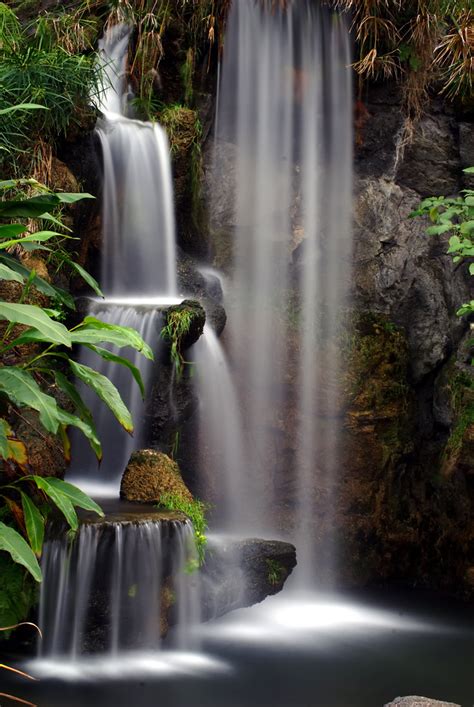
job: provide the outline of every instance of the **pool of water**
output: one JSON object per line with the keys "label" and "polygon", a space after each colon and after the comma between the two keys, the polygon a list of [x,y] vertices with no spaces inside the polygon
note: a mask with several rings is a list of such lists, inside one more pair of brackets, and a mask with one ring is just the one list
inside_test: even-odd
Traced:
{"label": "pool of water", "polygon": [[259,606],[237,611],[219,620],[205,624],[196,631],[194,650],[185,652],[161,651],[156,653],[119,655],[108,659],[96,658],[69,663],[59,662],[32,662],[22,665],[40,679],[35,683],[27,683],[17,678],[1,676],[2,691],[11,692],[42,707],[195,707],[380,707],[399,695],[417,694],[458,703],[465,707],[474,705],[474,607],[457,604],[422,594],[395,593],[353,596],[280,595],[269,599]]}

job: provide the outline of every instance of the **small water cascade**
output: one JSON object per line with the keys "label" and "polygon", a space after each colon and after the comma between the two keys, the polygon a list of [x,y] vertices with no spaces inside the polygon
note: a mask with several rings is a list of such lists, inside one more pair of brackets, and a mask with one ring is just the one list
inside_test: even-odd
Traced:
{"label": "small water cascade", "polygon": [[45,547],[42,565],[45,578],[41,593],[39,622],[44,631],[44,638],[40,646],[40,657],[74,661],[84,653],[103,652],[113,656],[124,650],[155,650],[160,646],[161,638],[168,628],[169,613],[174,603],[178,607],[172,620],[176,627],[176,646],[189,646],[190,631],[199,619],[199,599],[197,578],[186,572],[186,566],[196,559],[193,530],[189,521],[147,518],[146,512],[143,519],[123,519],[116,523],[110,518],[101,522],[83,522],[73,542],[69,541],[64,529],[51,528]]}
{"label": "small water cascade", "polygon": [[[214,162],[213,198],[219,204],[222,172],[228,169],[229,154],[235,154],[235,185],[232,224],[235,234],[233,274],[225,304],[229,315],[230,356],[235,366],[245,423],[246,455],[252,472],[242,478],[233,502],[253,516],[254,526],[273,534],[290,528],[298,550],[299,577],[308,584],[316,562],[319,569],[332,558],[330,531],[321,555],[316,557],[314,538],[321,534],[321,526],[330,527],[335,475],[337,468],[339,355],[334,336],[347,289],[351,246],[352,158],[350,60],[348,29],[340,17],[319,7],[318,3],[292,0],[270,11],[264,3],[242,0],[231,7],[221,73]],[[290,440],[297,440],[296,451],[292,452]]]}

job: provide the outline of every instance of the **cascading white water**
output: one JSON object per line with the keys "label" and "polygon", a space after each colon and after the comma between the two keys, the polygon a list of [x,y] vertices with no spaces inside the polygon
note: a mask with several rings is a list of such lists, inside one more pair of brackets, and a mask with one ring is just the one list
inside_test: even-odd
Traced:
{"label": "cascading white water", "polygon": [[[255,523],[269,532],[288,531],[289,518],[295,518],[293,533],[298,551],[299,574],[307,582],[314,566],[318,519],[330,512],[337,458],[337,405],[338,357],[333,341],[338,317],[346,293],[351,246],[350,230],[352,161],[350,58],[348,32],[341,18],[323,10],[310,0],[290,0],[279,7],[252,0],[241,0],[232,4],[222,66],[212,199],[219,203],[220,178],[229,152],[221,148],[232,143],[236,156],[233,224],[235,235],[233,273],[226,302],[231,333],[230,354],[236,367],[246,426],[246,455],[253,473],[242,477],[233,503],[251,512]],[[287,454],[286,438],[297,439],[297,455]]]}
{"label": "cascading white water", "polygon": [[158,649],[170,604],[166,594],[172,593],[176,609],[174,621],[177,626],[177,645],[190,647],[190,631],[199,620],[198,576],[185,572],[188,563],[197,559],[191,522],[151,520],[142,521],[85,523],[81,525],[72,544],[64,531],[47,539],[44,548],[42,565],[45,579],[41,591],[39,624],[45,634],[40,646],[40,657],[73,661],[84,653],[99,652],[113,656],[126,649],[141,650]]}
{"label": "cascading white water", "polygon": [[[207,487],[213,488],[216,508],[215,521],[221,529],[231,532],[238,532],[244,523],[251,523],[253,519],[247,514],[247,510],[239,505],[241,485],[251,481],[245,477],[252,472],[246,461],[245,449],[238,397],[228,362],[223,349],[216,335],[210,326],[206,324],[202,337],[193,348],[191,356],[196,365],[195,383],[200,405],[198,439],[196,462],[198,475]],[[210,469],[212,478],[208,477]]]}
{"label": "cascading white water", "polygon": [[[90,313],[109,323],[130,326],[137,330],[155,351],[160,342],[158,304],[176,301],[176,266],[174,209],[169,147],[166,133],[159,125],[127,118],[129,109],[126,67],[130,27],[118,25],[109,28],[100,43],[100,55],[107,85],[98,106],[102,113],[96,129],[102,147],[103,163],[102,223],[103,227],[103,245],[101,285],[106,297],[105,303],[91,303]],[[95,396],[85,389],[84,398],[93,411],[99,437],[103,442],[103,461],[99,472],[92,456],[82,440],[74,445],[74,463],[68,477],[89,492],[103,496],[118,495],[120,479],[132,451],[143,444],[143,406],[138,388],[129,371],[112,362],[100,361],[90,350],[83,348],[80,362],[98,369],[118,388],[136,423],[133,439],[123,431],[103,404],[95,405]],[[151,363],[142,356],[128,351],[123,352],[140,369],[146,388],[152,369]]]}

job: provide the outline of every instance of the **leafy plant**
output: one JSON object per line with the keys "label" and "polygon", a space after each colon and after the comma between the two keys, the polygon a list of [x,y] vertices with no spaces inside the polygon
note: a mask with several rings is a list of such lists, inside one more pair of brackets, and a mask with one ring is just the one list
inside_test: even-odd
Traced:
{"label": "leafy plant", "polygon": [[265,560],[267,568],[267,579],[269,583],[273,586],[280,584],[283,580],[285,575],[285,569],[279,561],[269,558],[268,558]]}
{"label": "leafy plant", "polygon": [[198,500],[189,501],[182,498],[177,494],[171,493],[166,493],[161,496],[159,500],[159,506],[163,507],[169,510],[180,511],[188,516],[193,526],[197,553],[199,564],[204,562],[207,539],[206,535],[207,527],[207,522],[205,516],[207,509],[207,505]]}
{"label": "leafy plant", "polygon": [[182,354],[182,343],[184,338],[189,331],[192,320],[192,313],[186,309],[177,309],[168,312],[166,324],[161,331],[161,337],[166,341],[170,343],[170,355],[175,367],[178,380],[182,377],[184,369],[185,361]]}
{"label": "leafy plant", "polygon": [[[73,123],[80,124],[89,109],[90,97],[101,91],[101,73],[93,56],[77,56],[56,43],[46,41],[44,36],[34,29],[22,27],[12,9],[0,1],[0,123],[0,162],[14,157],[13,167],[17,167],[19,158],[31,157],[27,151],[38,139],[55,141],[59,135],[64,134]],[[22,110],[21,104],[41,106],[43,110]],[[36,23],[42,23],[41,18],[37,18]]]}
{"label": "leafy plant", "polygon": [[[103,515],[99,506],[80,490],[59,479],[30,474],[27,444],[15,435],[13,421],[18,417],[27,422],[20,411],[23,407],[37,412],[40,425],[46,433],[60,436],[66,460],[70,458],[70,445],[66,430],[74,425],[85,435],[99,460],[102,452],[91,414],[69,374],[90,387],[104,401],[127,432],[133,432],[132,419],[115,386],[104,376],[93,369],[77,362],[70,355],[74,344],[86,346],[100,357],[124,366],[131,371],[143,395],[144,389],[139,371],[129,360],[103,348],[103,344],[131,347],[151,359],[152,351],[135,330],[105,323],[93,317],[87,317],[79,324],[69,329],[59,321],[60,311],[36,304],[25,304],[24,300],[33,288],[45,294],[56,304],[74,309],[74,302],[69,295],[27,269],[10,254],[0,256],[0,280],[10,281],[19,290],[18,301],[8,302],[0,299],[0,319],[6,321],[0,343],[0,457],[4,462],[0,493],[0,550],[10,555],[14,563],[23,566],[37,582],[42,580],[37,558],[42,550],[45,521],[52,508],[59,509],[73,532],[78,526],[76,506]],[[12,249],[34,248],[48,251],[53,250],[55,239],[65,237],[56,231],[32,231],[23,223],[13,222],[9,219],[40,219],[62,225],[54,211],[60,204],[71,204],[90,195],[78,194],[55,194],[42,189],[40,194],[19,197],[18,189],[38,186],[31,180],[11,180],[0,183],[0,190],[17,189],[16,196],[0,201],[0,218],[10,221],[0,224],[0,254]],[[99,285],[80,267],[77,271],[100,293]],[[59,392],[69,400],[68,410],[60,405],[55,397]]]}
{"label": "leafy plant", "polygon": [[[450,234],[448,253],[452,256],[453,262],[457,264],[467,263],[470,275],[474,276],[474,189],[465,189],[460,197],[455,198],[435,197],[430,197],[424,200],[418,209],[411,213],[409,217],[426,216],[434,224],[427,229],[427,234],[435,236]],[[474,313],[474,299],[460,306],[457,312],[458,316]],[[474,167],[463,170],[469,174],[474,174]]]}

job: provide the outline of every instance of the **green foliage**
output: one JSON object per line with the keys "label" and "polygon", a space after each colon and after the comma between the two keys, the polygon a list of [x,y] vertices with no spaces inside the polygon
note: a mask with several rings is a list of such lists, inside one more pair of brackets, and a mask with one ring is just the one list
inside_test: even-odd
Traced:
{"label": "green foliage", "polygon": [[[470,275],[474,276],[474,189],[465,189],[459,198],[431,197],[424,200],[418,209],[411,213],[410,217],[426,216],[433,225],[427,228],[427,234],[435,236],[450,234],[448,252],[451,256],[455,264],[467,264]],[[458,316],[474,313],[474,299],[460,306],[457,312]],[[474,173],[474,167],[463,170],[467,173]]]}
{"label": "green foliage", "polygon": [[[0,457],[3,461],[0,489],[0,561],[8,554],[15,563],[22,566],[37,581],[41,581],[41,573],[36,556],[41,555],[46,517],[54,507],[62,513],[73,533],[78,527],[77,507],[103,515],[98,505],[79,489],[59,479],[30,474],[27,447],[23,440],[16,438],[11,422],[23,407],[35,410],[39,416],[39,422],[46,432],[61,437],[65,458],[69,460],[70,446],[66,428],[72,425],[81,430],[88,440],[97,457],[101,459],[101,448],[92,417],[73,381],[66,376],[66,370],[90,387],[105,403],[128,432],[134,430],[130,414],[112,383],[96,371],[73,360],[69,352],[74,344],[84,344],[101,357],[127,367],[144,393],[143,384],[138,369],[128,360],[103,348],[102,343],[130,347],[153,359],[151,350],[134,329],[106,324],[93,317],[86,317],[81,323],[70,329],[58,321],[63,311],[35,304],[26,304],[22,302],[34,287],[48,295],[57,305],[75,308],[73,299],[23,266],[10,254],[1,262],[0,277],[19,289],[18,302],[0,301],[0,319],[6,320],[0,344],[0,404],[3,415],[0,419]],[[90,195],[50,193],[33,180],[8,180],[0,184],[4,194],[13,189],[16,196],[0,200],[0,219],[29,219],[28,226],[22,223],[0,223],[0,252],[7,248],[25,249],[25,244],[53,253],[56,239],[65,237],[58,232],[32,231],[32,219],[53,220],[62,228],[61,221],[50,213],[62,204],[71,204]],[[61,407],[54,395],[55,390],[64,392],[71,403],[68,409]],[[79,273],[100,294],[98,285],[85,270],[79,268]],[[39,187],[42,193],[22,195],[22,189]],[[13,624],[24,615],[19,611],[19,616],[10,608]],[[18,357],[19,347],[25,347],[27,351]]]}
{"label": "green foliage", "polygon": [[[101,90],[101,77],[94,56],[78,56],[51,41],[47,41],[39,29],[42,19],[37,17],[34,27],[23,28],[12,10],[4,3],[0,3],[0,163],[7,160],[16,167],[19,159],[39,139],[53,142],[74,124],[80,125],[84,114],[89,111],[90,97]],[[31,111],[32,104],[44,109]],[[23,104],[30,105],[27,110]]]}
{"label": "green foliage", "polygon": [[182,498],[177,494],[171,493],[166,493],[161,496],[159,500],[159,505],[169,510],[180,511],[188,516],[193,525],[195,538],[196,548],[198,556],[199,564],[203,564],[205,557],[205,551],[207,543],[206,530],[207,532],[207,522],[205,516],[207,509],[207,505],[198,500],[189,501]]}
{"label": "green foliage", "polygon": [[185,363],[181,349],[182,343],[184,338],[189,331],[192,320],[192,313],[188,310],[184,308],[182,309],[176,309],[168,312],[166,324],[161,331],[161,335],[164,340],[170,343],[170,355],[175,367],[178,380],[182,377]]}
{"label": "green foliage", "polygon": [[0,574],[2,581],[0,584],[0,626],[5,627],[13,626],[20,622],[28,614],[36,599],[36,585],[30,574],[25,572],[21,566],[13,561],[8,554],[0,552]]}
{"label": "green foliage", "polygon": [[285,569],[279,561],[269,558],[265,560],[267,568],[267,579],[270,585],[275,586],[281,584],[284,579],[286,574]]}

